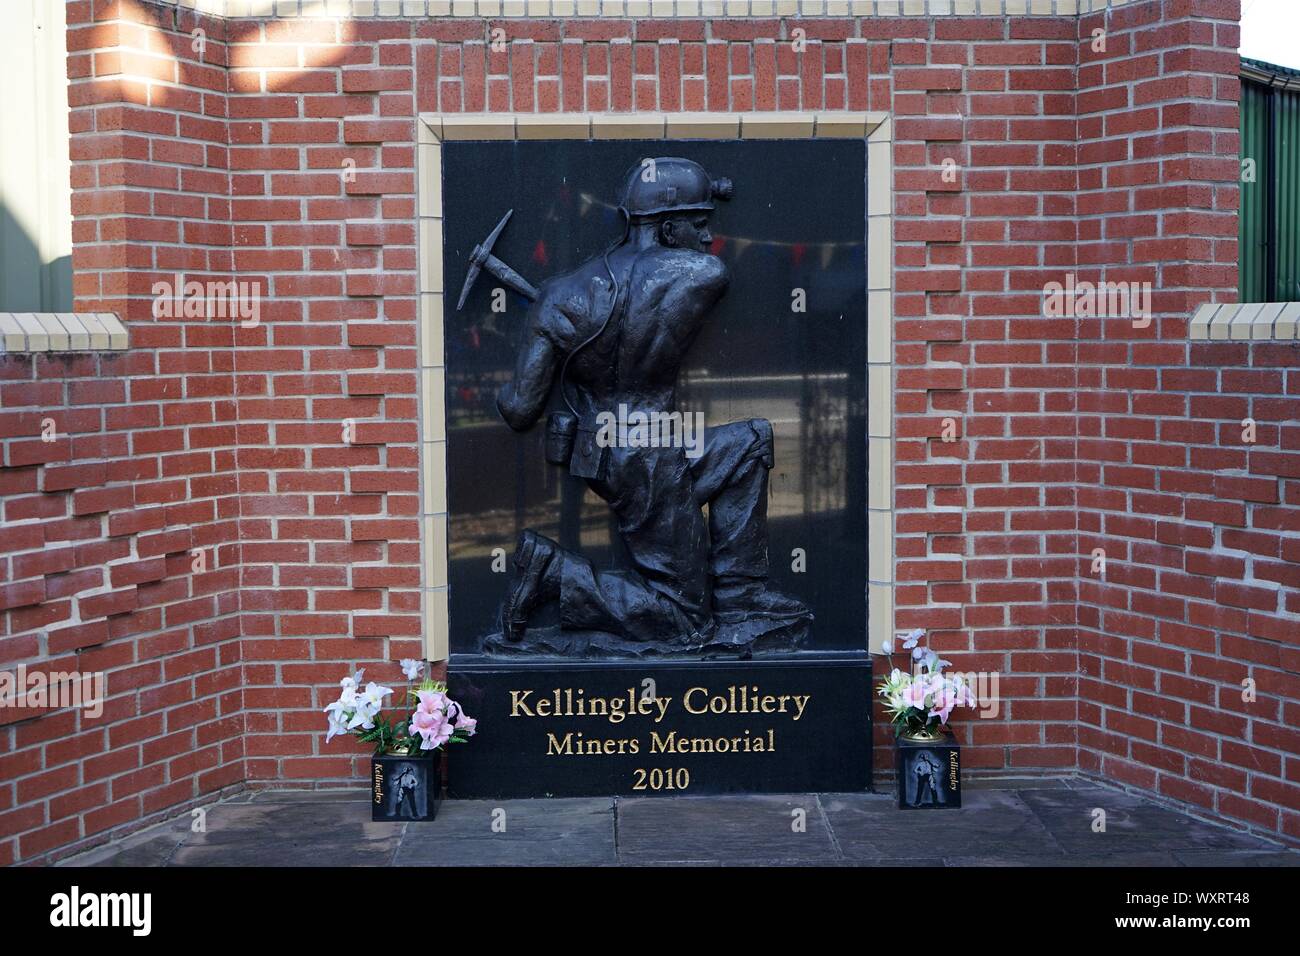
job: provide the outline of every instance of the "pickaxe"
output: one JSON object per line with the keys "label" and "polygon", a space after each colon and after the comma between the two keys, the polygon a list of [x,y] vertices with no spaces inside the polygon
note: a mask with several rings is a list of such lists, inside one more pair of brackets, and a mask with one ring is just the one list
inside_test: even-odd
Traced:
{"label": "pickaxe", "polygon": [[491,253],[493,246],[514,212],[511,208],[503,217],[484,242],[475,246],[469,260],[469,270],[458,301],[457,311],[461,310],[471,289],[481,270],[485,269],[505,285],[534,302],[539,294],[537,289],[513,269]]}

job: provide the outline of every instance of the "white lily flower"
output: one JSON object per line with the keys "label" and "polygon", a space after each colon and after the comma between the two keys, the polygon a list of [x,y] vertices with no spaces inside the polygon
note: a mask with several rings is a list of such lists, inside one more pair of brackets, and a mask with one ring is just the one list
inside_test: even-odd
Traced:
{"label": "white lily flower", "polygon": [[348,733],[348,708],[340,701],[336,701],[327,706],[324,710],[328,717],[328,729],[326,741],[327,743],[335,736]]}
{"label": "white lily flower", "polygon": [[341,679],[339,683],[343,693],[340,699],[344,699],[349,694],[355,695],[364,674],[364,669],[357,671],[354,675]]}
{"label": "white lily flower", "polygon": [[359,727],[366,730],[372,729],[375,726],[373,718],[375,712],[370,710],[363,704],[353,713],[347,725],[349,731]]}
{"label": "white lily flower", "polygon": [[424,668],[424,662],[414,659],[401,659],[400,665],[404,675],[408,680],[413,681],[422,675]]}
{"label": "white lily flower", "polygon": [[326,742],[328,743],[335,736],[347,734],[348,730],[346,715],[341,709],[336,711],[332,710],[333,704],[330,708],[326,708],[329,720]]}
{"label": "white lily flower", "polygon": [[374,727],[374,717],[378,715],[384,704],[383,698],[393,693],[392,689],[370,681],[362,694],[356,695],[355,710],[348,724],[349,730],[358,727],[368,730]]}
{"label": "white lily flower", "polygon": [[383,706],[383,698],[393,693],[392,689],[373,682],[368,683],[364,692],[361,697],[365,704],[376,712]]}

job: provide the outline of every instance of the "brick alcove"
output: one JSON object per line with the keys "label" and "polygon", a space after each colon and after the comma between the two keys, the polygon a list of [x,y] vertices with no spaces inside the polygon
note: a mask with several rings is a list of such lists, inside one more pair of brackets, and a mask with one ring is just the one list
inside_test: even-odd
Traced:
{"label": "brick alcove", "polygon": [[[420,116],[464,114],[636,116],[846,112],[890,115],[892,271],[871,301],[889,314],[893,348],[871,362],[893,366],[890,441],[894,538],[892,628],[924,627],[957,667],[1001,674],[999,714],[959,725],[972,774],[1091,773],[1268,834],[1300,839],[1299,747],[1300,381],[1294,344],[1188,335],[1193,313],[1235,299],[1238,3],[1233,0],[1139,0],[1093,12],[1032,3],[1029,15],[912,3],[847,5],[839,17],[790,13],[742,17],[430,17],[376,5],[377,16],[274,18],[223,5],[224,17],[150,0],[75,0],[67,5],[76,310],[118,314],[131,334],[126,353],[0,356],[4,571],[0,662],[106,672],[110,699],[96,721],[69,711],[0,715],[0,863],[49,858],[120,834],[242,786],[350,786],[363,775],[364,755],[345,741],[323,742],[320,709],[346,672],[397,680],[396,659],[425,652],[420,543],[425,510],[420,486],[421,262]],[[265,283],[260,325],[153,319],[151,285],[176,273]],[[1073,272],[1082,278],[1153,282],[1153,322],[1043,315],[1043,286]],[[59,440],[40,441],[41,419],[57,419]],[[1096,548],[1108,555],[1104,577],[1091,569]]]}

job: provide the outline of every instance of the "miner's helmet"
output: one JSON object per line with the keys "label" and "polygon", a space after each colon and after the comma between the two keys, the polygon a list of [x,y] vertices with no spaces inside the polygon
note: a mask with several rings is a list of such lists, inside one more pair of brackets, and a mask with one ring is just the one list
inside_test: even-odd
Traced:
{"label": "miner's helmet", "polygon": [[714,210],[714,199],[729,200],[733,193],[733,185],[730,179],[712,179],[698,163],[682,157],[645,158],[626,174],[619,207],[631,222],[678,212]]}

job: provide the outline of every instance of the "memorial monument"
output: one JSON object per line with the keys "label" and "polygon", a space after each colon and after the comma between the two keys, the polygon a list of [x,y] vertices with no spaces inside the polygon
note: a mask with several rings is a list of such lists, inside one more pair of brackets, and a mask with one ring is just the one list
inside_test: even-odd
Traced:
{"label": "memorial monument", "polygon": [[[457,312],[448,316],[447,392],[452,650],[448,676],[456,693],[483,713],[482,747],[456,755],[448,790],[458,796],[509,796],[572,793],[862,788],[868,781],[870,666],[865,647],[865,149],[855,143],[676,143],[670,156],[660,143],[579,143],[445,143],[446,273],[461,286]],[[827,165],[824,192],[805,179],[773,181],[783,162],[806,166],[813,159]],[[793,236],[800,227],[817,231],[806,244]]]}

